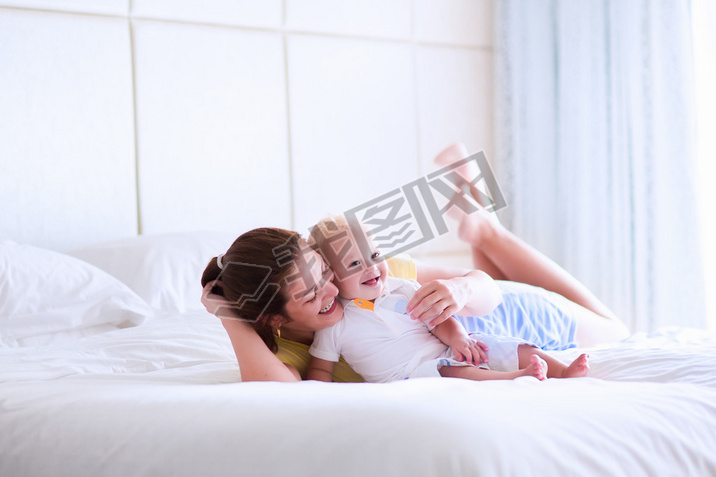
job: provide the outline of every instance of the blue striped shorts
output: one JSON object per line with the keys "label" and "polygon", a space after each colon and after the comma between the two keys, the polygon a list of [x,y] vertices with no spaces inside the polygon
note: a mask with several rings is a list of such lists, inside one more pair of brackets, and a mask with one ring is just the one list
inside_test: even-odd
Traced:
{"label": "blue striped shorts", "polygon": [[496,281],[503,294],[503,302],[490,314],[483,316],[455,316],[469,333],[481,333],[518,338],[534,344],[545,350],[562,350],[576,347],[576,321],[572,313],[572,303],[561,295],[540,288],[516,282]]}

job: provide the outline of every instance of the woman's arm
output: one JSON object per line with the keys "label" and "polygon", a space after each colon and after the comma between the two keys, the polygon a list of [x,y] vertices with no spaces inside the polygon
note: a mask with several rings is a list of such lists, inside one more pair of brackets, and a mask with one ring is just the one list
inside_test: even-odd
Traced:
{"label": "woman's arm", "polygon": [[287,382],[300,381],[301,377],[296,369],[281,362],[266,345],[249,323],[236,319],[222,318],[222,323],[229,336],[240,367],[242,381],[278,381]]}
{"label": "woman's arm", "polygon": [[296,369],[281,362],[266,345],[251,325],[237,317],[230,308],[227,301],[223,297],[211,293],[212,288],[218,284],[211,282],[206,285],[202,297],[202,302],[208,311],[220,318],[224,327],[228,334],[240,367],[242,381],[280,381],[287,382],[300,381],[301,377]]}
{"label": "woman's arm", "polygon": [[436,266],[416,261],[417,275],[417,280],[422,286],[409,302],[406,309],[413,317],[422,321],[430,321],[430,325],[441,323],[453,314],[459,314],[483,316],[493,311],[502,301],[502,295],[497,285],[491,277],[482,271],[457,268],[443,267]]}

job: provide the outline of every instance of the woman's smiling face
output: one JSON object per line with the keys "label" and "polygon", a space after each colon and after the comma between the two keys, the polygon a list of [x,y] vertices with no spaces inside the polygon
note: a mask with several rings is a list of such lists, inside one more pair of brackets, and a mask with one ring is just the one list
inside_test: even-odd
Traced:
{"label": "woman's smiling face", "polygon": [[332,282],[333,273],[318,252],[311,250],[303,253],[300,259],[295,261],[297,279],[290,283],[286,289],[287,297],[285,308],[285,313],[292,321],[283,326],[287,329],[305,332],[323,329],[338,322],[343,317],[343,309],[337,298],[338,290]]}

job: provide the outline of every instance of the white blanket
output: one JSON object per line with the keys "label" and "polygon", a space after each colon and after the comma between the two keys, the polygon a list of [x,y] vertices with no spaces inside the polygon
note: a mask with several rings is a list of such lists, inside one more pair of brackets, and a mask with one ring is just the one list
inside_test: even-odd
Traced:
{"label": "white blanket", "polygon": [[[241,383],[231,346],[218,320],[203,312],[155,318],[139,326],[94,335],[78,341],[33,348],[0,348],[0,476],[267,476],[291,475],[310,476],[412,476],[485,475],[594,476],[716,475],[716,336],[690,330],[670,329],[649,335],[639,334],[622,343],[590,349],[592,370],[590,378],[540,381],[526,377],[511,381],[474,382],[454,379],[426,378],[386,384],[270,383]],[[570,350],[557,354],[567,360],[584,350]]]}

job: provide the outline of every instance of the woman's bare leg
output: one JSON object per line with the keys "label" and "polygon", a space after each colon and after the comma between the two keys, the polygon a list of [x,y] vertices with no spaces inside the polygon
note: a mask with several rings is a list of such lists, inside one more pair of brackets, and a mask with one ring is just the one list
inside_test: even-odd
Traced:
{"label": "woman's bare leg", "polygon": [[601,302],[595,295],[573,276],[549,258],[516,236],[492,218],[487,211],[483,210],[464,217],[460,225],[460,238],[470,243],[473,251],[473,260],[476,267],[481,267],[486,263],[500,272],[492,277],[537,286],[559,294],[570,300],[577,323],[576,340],[582,346],[590,346],[599,343],[623,339],[629,335],[629,330],[606,305]]}
{"label": "woman's bare leg", "polygon": [[498,266],[494,264],[486,254],[479,248],[475,246],[471,246],[471,251],[473,266],[475,269],[483,271],[496,280],[510,280],[502,271]]}
{"label": "woman's bare leg", "polygon": [[[460,222],[458,233],[460,239],[470,244],[474,268],[487,272],[493,279],[514,281],[540,287],[559,294],[571,301],[574,305],[573,315],[577,321],[576,337],[581,346],[587,346],[602,342],[623,339],[629,335],[628,329],[607,306],[602,303],[589,289],[556,263],[502,226],[494,215],[484,209],[475,213],[456,216]],[[450,146],[439,154],[435,161],[439,165],[446,165],[467,156],[465,145],[457,143]],[[469,181],[475,171],[458,171]]]}
{"label": "woman's bare leg", "polygon": [[[439,166],[444,167],[469,156],[466,146],[463,143],[453,143],[443,150],[435,157],[434,163]],[[476,269],[484,271],[494,279],[501,280],[508,280],[501,270],[477,247],[473,246],[472,251],[473,264]],[[465,179],[465,185],[470,186],[470,192],[478,203],[482,204],[474,187],[469,182],[478,175],[479,171],[475,164],[469,163],[457,168],[456,172]],[[468,232],[462,230],[462,224],[469,225],[464,220],[468,215],[464,212],[454,207],[448,210],[448,215],[457,221],[461,223],[461,229],[457,234],[462,238],[463,234]]]}
{"label": "woman's bare leg", "polygon": [[461,238],[470,243],[471,247],[487,258],[501,273],[505,279],[540,287],[557,293],[593,312],[606,318],[615,318],[614,314],[590,291],[579,281],[556,263],[490,218],[487,211],[479,211],[464,218],[461,224]]}
{"label": "woman's bare leg", "polygon": [[572,315],[575,319],[577,324],[575,334],[575,340],[581,346],[593,346],[602,343],[620,340],[626,338],[630,335],[630,331],[622,321],[616,317],[609,317],[606,321],[604,316],[596,313],[574,302],[570,302],[573,309]]}

